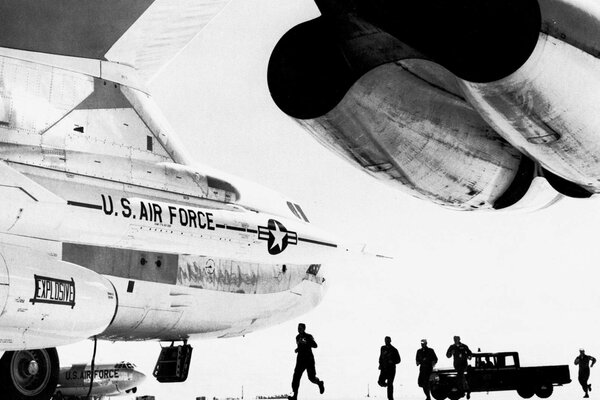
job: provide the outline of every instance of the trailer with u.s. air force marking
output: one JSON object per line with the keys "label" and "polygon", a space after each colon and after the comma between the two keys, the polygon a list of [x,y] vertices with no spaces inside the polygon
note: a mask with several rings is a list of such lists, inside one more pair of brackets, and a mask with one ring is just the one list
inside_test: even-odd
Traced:
{"label": "trailer with u.s. air force marking", "polygon": [[[64,367],[60,369],[57,389],[52,400],[74,400],[85,399],[89,393],[92,398],[104,396],[118,396],[137,392],[137,388],[141,385],[146,378],[144,374],[136,369],[136,365],[132,363],[123,361],[118,363],[110,364],[101,364],[95,366],[93,372],[90,364],[75,364],[68,367]],[[93,380],[90,391],[90,382]]]}

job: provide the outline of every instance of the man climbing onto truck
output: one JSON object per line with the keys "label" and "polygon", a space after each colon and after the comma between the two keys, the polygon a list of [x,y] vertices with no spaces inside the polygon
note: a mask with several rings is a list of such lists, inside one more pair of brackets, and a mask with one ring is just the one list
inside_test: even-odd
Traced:
{"label": "man climbing onto truck", "polygon": [[453,358],[453,363],[454,367],[457,372],[457,386],[466,393],[468,399],[470,398],[470,394],[468,385],[465,374],[468,366],[468,361],[471,357],[472,353],[468,346],[462,343],[459,336],[454,336],[454,344],[449,347],[446,354],[447,358]]}

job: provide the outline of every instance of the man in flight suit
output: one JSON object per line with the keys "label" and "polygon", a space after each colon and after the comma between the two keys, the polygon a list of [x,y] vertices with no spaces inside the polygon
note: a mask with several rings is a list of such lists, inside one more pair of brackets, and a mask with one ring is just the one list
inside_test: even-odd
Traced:
{"label": "man in flight suit", "polygon": [[438,360],[434,350],[428,347],[426,339],[421,339],[421,348],[417,350],[416,357],[416,365],[420,367],[418,380],[418,384],[423,390],[426,396],[426,400],[430,400],[430,394],[429,379],[433,369]]}
{"label": "man in flight suit", "polygon": [[[591,384],[588,384],[588,380],[590,375],[590,367],[593,367],[597,360],[592,356],[586,355],[584,349],[580,349],[580,354],[575,358],[574,364],[579,366],[578,379],[581,386],[584,391],[584,398],[589,398],[588,391],[591,391]],[[591,365],[589,364],[591,360]]]}
{"label": "man in flight suit", "polygon": [[453,357],[453,363],[454,367],[457,372],[457,378],[458,388],[466,392],[467,399],[470,399],[470,394],[468,384],[466,380],[465,374],[468,364],[467,360],[471,358],[472,354],[468,346],[460,342],[460,336],[454,336],[454,344],[448,348],[446,355],[449,358]]}
{"label": "man in flight suit", "polygon": [[384,340],[385,345],[381,347],[379,361],[380,377],[379,375],[378,384],[383,387],[387,386],[387,396],[388,400],[393,400],[393,383],[396,372],[396,364],[399,364],[401,360],[397,349],[391,345],[391,338],[387,335]]}
{"label": "man in flight suit", "polygon": [[296,337],[297,348],[294,350],[297,354],[297,359],[292,382],[293,396],[287,397],[291,400],[297,400],[298,391],[301,377],[305,369],[310,381],[318,385],[320,393],[324,394],[324,382],[320,380],[316,377],[315,362],[314,357],[312,352],[312,348],[317,348],[317,344],[314,340],[313,336],[305,332],[305,323],[299,323],[298,328],[299,333]]}

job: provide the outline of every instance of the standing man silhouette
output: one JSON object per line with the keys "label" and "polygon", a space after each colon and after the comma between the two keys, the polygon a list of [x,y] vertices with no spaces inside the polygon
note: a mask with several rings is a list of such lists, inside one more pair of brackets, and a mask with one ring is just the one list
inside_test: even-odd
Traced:
{"label": "standing man silhouette", "polygon": [[453,365],[457,372],[457,380],[458,388],[466,392],[467,399],[471,398],[468,385],[465,375],[468,365],[468,361],[466,361],[472,357],[472,353],[466,344],[461,343],[459,336],[454,336],[454,344],[448,348],[446,355],[449,358],[453,357]]}
{"label": "standing man silhouette", "polygon": [[[580,354],[575,358],[574,364],[579,366],[578,376],[578,380],[584,391],[584,398],[589,398],[588,391],[591,391],[591,384],[588,384],[588,380],[590,375],[590,367],[593,367],[597,360],[592,356],[585,354],[585,349],[579,349]],[[591,365],[589,364],[591,360]]]}
{"label": "standing man silhouette", "polygon": [[317,345],[312,335],[305,332],[305,323],[298,323],[298,334],[296,337],[297,348],[295,350],[297,357],[292,383],[293,396],[289,396],[288,399],[293,400],[297,400],[298,391],[301,377],[306,369],[309,380],[313,383],[318,385],[320,393],[324,394],[324,382],[316,377],[315,363],[314,356],[312,352],[312,348],[317,348]]}
{"label": "standing man silhouette", "polygon": [[426,396],[426,400],[430,400],[430,392],[429,379],[434,367],[438,360],[434,350],[428,347],[426,339],[421,339],[421,348],[417,350],[416,357],[416,365],[420,367],[418,380],[418,384],[423,390]]}
{"label": "standing man silhouette", "polygon": [[400,356],[396,348],[391,345],[391,338],[387,335],[384,340],[385,345],[381,347],[379,361],[380,377],[379,375],[378,384],[383,387],[387,386],[387,396],[388,400],[393,400],[393,383],[396,372],[396,364],[399,364],[401,360]]}

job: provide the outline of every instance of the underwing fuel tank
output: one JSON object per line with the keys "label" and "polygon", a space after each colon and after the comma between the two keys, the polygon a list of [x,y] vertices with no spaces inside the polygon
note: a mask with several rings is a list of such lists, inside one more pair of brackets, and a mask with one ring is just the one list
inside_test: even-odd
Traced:
{"label": "underwing fuel tank", "polygon": [[[268,82],[271,95],[280,109],[295,119],[320,142],[368,173],[423,199],[459,210],[490,209],[509,209],[527,199],[537,199],[525,208],[536,209],[552,204],[563,196],[588,197],[600,191],[600,142],[597,100],[600,45],[600,9],[591,2],[582,0],[496,0],[447,2],[436,0],[405,1],[381,0],[315,0],[323,15],[293,28],[284,35],[273,50],[268,69]],[[547,179],[545,189],[532,182]]]}
{"label": "underwing fuel tank", "polygon": [[116,293],[110,281],[95,272],[73,264],[61,261],[46,254],[33,252],[28,248],[22,248],[18,246],[2,244],[0,250],[0,350],[17,350],[53,347],[77,342],[98,334],[105,330],[112,320],[116,312],[117,302]]}

